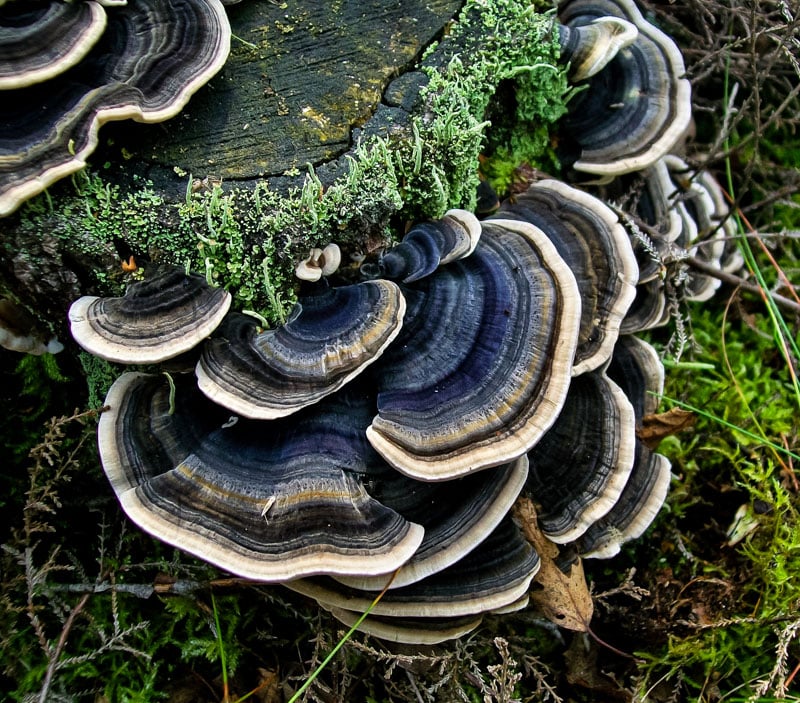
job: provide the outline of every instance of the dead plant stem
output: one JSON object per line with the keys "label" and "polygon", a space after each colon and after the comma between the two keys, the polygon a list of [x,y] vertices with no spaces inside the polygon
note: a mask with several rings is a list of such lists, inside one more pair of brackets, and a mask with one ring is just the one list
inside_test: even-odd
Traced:
{"label": "dead plant stem", "polygon": [[48,666],[39,696],[38,703],[45,703],[52,681],[53,676],[57,668],[60,656],[66,644],[67,639],[76,618],[82,611],[89,599],[90,594],[85,594],[72,609],[63,626],[57,644],[50,654]]}
{"label": "dead plant stem", "polygon": [[[727,273],[716,268],[694,257],[687,257],[684,261],[693,268],[724,282],[733,285],[762,296],[763,294],[761,287],[733,274]],[[796,313],[800,313],[800,303],[778,294],[772,293],[771,295],[775,303],[786,309]]]}

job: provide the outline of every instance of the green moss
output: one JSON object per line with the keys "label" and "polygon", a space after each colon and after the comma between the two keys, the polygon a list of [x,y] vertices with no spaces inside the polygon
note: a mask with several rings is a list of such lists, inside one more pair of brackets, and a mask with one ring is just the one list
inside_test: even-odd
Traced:
{"label": "green moss", "polygon": [[107,361],[86,352],[80,352],[79,359],[86,380],[88,392],[88,407],[95,410],[102,407],[108,391],[112,384],[119,374],[119,368]]}
{"label": "green moss", "polygon": [[[552,154],[548,137],[553,125],[565,112],[569,91],[564,70],[558,64],[558,35],[553,30],[552,17],[535,13],[532,5],[499,0],[485,3],[467,3],[461,20],[452,30],[449,39],[463,49],[440,68],[424,67],[431,79],[425,91],[428,113],[415,119],[414,128],[423,146],[421,167],[406,173],[408,198],[419,203],[426,216],[440,216],[447,207],[474,209],[478,182],[479,155],[494,152],[483,167],[490,176],[524,161],[534,164],[549,160]],[[495,179],[493,185],[501,191],[508,185]]]}
{"label": "green moss", "polygon": [[[741,699],[749,700],[756,683],[780,674],[781,651],[791,643],[800,603],[800,514],[797,507],[795,476],[788,458],[772,446],[796,447],[797,413],[790,375],[762,318],[754,317],[749,325],[740,320],[725,320],[723,309],[698,305],[691,310],[696,359],[707,370],[672,368],[667,380],[666,395],[703,409],[691,434],[671,438],[659,448],[672,459],[676,481],[668,499],[670,514],[665,518],[679,534],[692,559],[680,558],[677,552],[661,559],[678,580],[688,584],[685,597],[698,604],[682,628],[671,622],[671,632],[663,652],[644,654],[649,663],[643,668],[648,686],[663,679],[683,690],[682,700],[713,700],[742,691]],[[734,524],[740,506],[753,530],[740,532],[742,539],[728,545],[724,532]],[[709,506],[714,506],[713,516],[721,524],[709,524]]]}
{"label": "green moss", "polygon": [[[555,67],[558,43],[551,30],[552,18],[536,14],[527,2],[504,0],[471,0],[439,46],[430,49],[421,66],[429,78],[420,110],[411,116],[411,124],[405,133],[387,140],[371,136],[349,155],[345,172],[325,187],[310,168],[301,185],[279,194],[262,182],[254,190],[214,188],[193,193],[190,175],[185,202],[171,204],[142,181],[126,193],[91,172],[74,176],[75,194],[37,198],[24,208],[23,227],[52,230],[74,252],[113,261],[120,249],[129,248],[144,267],[150,262],[175,264],[205,273],[209,280],[232,291],[236,307],[255,310],[271,324],[284,320],[295,299],[294,265],[312,248],[335,241],[351,252],[362,248],[369,238],[391,237],[390,222],[439,217],[450,207],[475,207],[479,157],[486,144],[487,115],[501,83],[512,81],[517,91],[516,110],[510,120],[524,120],[519,130],[499,131],[501,142],[530,161],[548,152],[547,133],[552,122],[563,113],[566,84],[563,72]],[[95,269],[96,282],[106,293],[119,293],[129,279],[112,267]]]}

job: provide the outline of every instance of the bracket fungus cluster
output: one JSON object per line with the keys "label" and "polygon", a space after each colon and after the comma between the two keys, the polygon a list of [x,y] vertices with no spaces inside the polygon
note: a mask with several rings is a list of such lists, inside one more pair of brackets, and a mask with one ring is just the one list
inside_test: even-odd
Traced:
{"label": "bracket fungus cluster", "polygon": [[563,0],[558,7],[558,20],[566,29],[561,31],[562,43],[567,52],[563,58],[576,62],[572,79],[583,88],[570,102],[570,110],[562,125],[562,137],[571,144],[572,168],[581,173],[593,175],[602,180],[645,168],[669,152],[688,129],[691,119],[691,86],[686,78],[682,54],[672,39],[646,20],[632,0]]}
{"label": "bracket fungus cluster", "polygon": [[[634,334],[663,319],[664,304],[642,321],[649,283],[661,280],[647,248],[701,246],[722,267],[736,265],[736,254],[715,240],[727,214],[720,190],[706,174],[696,174],[670,154],[689,123],[689,91],[680,54],[667,37],[646,22],[630,0],[567,0],[559,6],[562,46],[573,62],[572,79],[587,85],[564,126],[580,147],[572,169],[600,177],[607,200],[634,177],[642,182],[634,215],[659,235],[636,238],[623,227],[617,210],[584,188],[550,180],[538,181],[482,221],[462,209],[412,227],[397,245],[338,275],[339,247],[315,250],[296,268],[302,292],[286,324],[263,330],[253,318],[228,309],[231,298],[199,277],[169,270],[132,286],[121,299],[80,298],[69,311],[73,337],[88,351],[119,363],[156,365],[155,370],[125,372],[110,389],[98,429],[101,462],[127,515],[147,532],[232,572],[261,581],[281,583],[318,601],[344,623],[353,623],[388,583],[388,589],[361,628],[388,640],[431,643],[458,636],[477,626],[483,615],[523,608],[542,559],[511,512],[521,495],[536,506],[538,530],[561,550],[560,563],[583,557],[608,558],[646,529],[664,501],[670,478],[670,462],[640,441],[635,428],[654,408],[665,375],[656,351]],[[178,356],[194,371],[158,373],[158,363]],[[698,299],[707,294],[700,278],[692,280]]]}
{"label": "bracket fungus cluster", "polygon": [[41,2],[7,2],[0,7],[0,161],[0,216],[5,216],[56,181],[81,169],[98,144],[98,129],[107,121],[132,119],[143,122],[159,122],[177,115],[192,95],[221,68],[229,53],[230,27],[220,0],[159,0],[127,3],[119,0],[82,0],[74,2],[50,0]]}
{"label": "bracket fungus cluster", "polygon": [[[177,355],[195,364],[195,374],[126,372],[111,386],[98,429],[100,460],[127,515],[147,532],[234,573],[262,581],[280,583],[312,597],[345,622],[354,620],[391,579],[391,586],[362,628],[390,640],[434,643],[473,629],[485,614],[523,608],[541,559],[510,514],[516,499],[525,494],[539,506],[541,530],[571,554],[609,556],[650,522],[664,498],[670,464],[636,443],[636,407],[660,377],[644,364],[658,357],[628,353],[619,331],[638,276],[632,246],[612,211],[597,198],[564,184],[545,180],[483,223],[462,209],[412,227],[399,244],[362,265],[359,281],[330,275],[305,283],[289,322],[266,331],[249,317],[228,309],[229,297],[197,276],[169,270],[132,285],[121,299],[79,298],[69,311],[73,337],[90,352],[125,364],[154,364]],[[614,363],[637,368],[616,384],[610,376]],[[159,355],[149,350],[163,331],[169,339]]]}
{"label": "bracket fungus cluster", "polygon": [[693,301],[709,300],[721,283],[717,278],[682,266],[672,280],[665,280],[666,268],[692,256],[709,269],[733,273],[744,265],[736,244],[735,227],[721,187],[709,172],[692,168],[677,154],[691,123],[691,90],[680,51],[671,38],[647,21],[632,0],[563,0],[558,7],[559,36],[570,79],[579,90],[569,104],[569,114],[562,124],[563,156],[573,180],[614,206],[628,218],[639,271],[635,298],[620,327],[623,333],[635,333],[667,323],[672,307],[680,298]]}

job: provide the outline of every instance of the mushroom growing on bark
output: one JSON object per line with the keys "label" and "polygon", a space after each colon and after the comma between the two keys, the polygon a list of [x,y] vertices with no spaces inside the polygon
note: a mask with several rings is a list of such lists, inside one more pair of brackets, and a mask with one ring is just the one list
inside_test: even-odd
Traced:
{"label": "mushroom growing on bark", "polygon": [[253,319],[243,315],[231,316],[204,348],[196,370],[200,389],[214,401],[249,418],[270,419],[289,414],[326,396],[341,387],[378,359],[399,333],[402,327],[406,304],[397,284],[383,279],[340,287],[328,287],[299,299],[289,321],[276,329],[258,332]]}
{"label": "mushroom growing on bark", "polygon": [[[0,112],[0,216],[6,215],[59,179],[81,169],[98,144],[98,129],[108,121],[131,119],[142,122],[159,122],[177,115],[191,96],[222,68],[230,49],[230,26],[220,0],[151,0],[104,8],[97,2],[64,3],[53,0],[43,3],[12,2],[3,6],[0,16],[0,54],[8,59],[0,70],[2,97]],[[25,27],[23,36],[16,30],[19,23]]]}
{"label": "mushroom growing on bark", "polygon": [[7,91],[26,87],[52,78],[64,72],[82,60],[99,39],[106,27],[107,17],[102,3],[87,1],[83,2],[6,3],[0,6],[0,90]]}
{"label": "mushroom growing on bark", "polygon": [[619,50],[632,43],[638,35],[638,30],[634,24],[618,17],[599,17],[586,24],[574,23],[572,27],[562,24],[558,25],[561,54],[560,61],[569,63],[568,76],[571,82],[578,82],[588,79],[600,71],[615,57]]}
{"label": "mushroom growing on bark", "polygon": [[574,277],[547,237],[532,224],[510,220],[484,221],[483,232],[474,253],[438,269],[434,274],[402,287],[408,304],[404,330],[377,365],[378,413],[367,433],[374,447],[398,470],[422,480],[445,480],[510,461],[528,450],[552,423],[566,395],[576,345],[580,311],[579,295]]}
{"label": "mushroom growing on bark", "polygon": [[[167,542],[242,576],[281,583],[313,597],[346,623],[394,577],[394,581],[363,628],[396,641],[434,642],[469,631],[488,613],[523,608],[540,559],[508,514],[522,490],[534,495],[541,505],[541,524],[551,538],[600,555],[613,551],[607,534],[632,534],[650,521],[661,495],[653,489],[643,501],[649,473],[634,462],[634,413],[630,403],[604,372],[635,271],[632,248],[609,209],[573,188],[545,182],[510,206],[507,215],[479,223],[464,213],[412,228],[402,242],[363,270],[394,275],[400,282],[377,278],[338,287],[323,281],[309,285],[289,323],[260,332],[251,318],[232,312],[209,338],[206,330],[192,341],[202,345],[195,377],[123,374],[109,392],[98,431],[101,461],[124,510],[139,526]],[[75,303],[73,333],[87,348],[83,318],[92,318],[89,336],[112,329],[114,338],[148,318],[146,329],[177,333],[181,325],[152,322],[145,314],[155,300],[180,298],[169,291],[196,287],[201,300],[225,297],[202,279],[176,274],[133,286],[123,299]],[[600,339],[591,371],[575,370],[580,337]],[[206,306],[181,302],[162,306],[161,315],[186,309],[185,322]],[[593,258],[604,262],[590,283],[579,284]],[[582,328],[582,307],[593,311],[590,333]],[[110,357],[105,337],[95,348]],[[135,344],[125,360],[142,358]]]}
{"label": "mushroom growing on bark", "polygon": [[672,39],[646,20],[632,0],[564,0],[558,6],[558,18],[562,24],[571,29],[594,23],[599,18],[616,17],[634,25],[638,31],[636,38],[629,44],[621,48],[605,66],[586,81],[586,89],[578,92],[569,104],[569,112],[562,124],[561,137],[572,144],[565,150],[571,153],[572,169],[605,179],[645,168],[672,150],[688,129],[691,118],[691,86],[686,78],[682,55]]}
{"label": "mushroom growing on bark", "polygon": [[372,408],[358,392],[328,400],[301,416],[265,424],[238,418],[205,398],[188,375],[177,376],[170,384],[164,376],[125,373],[114,383],[106,399],[109,410],[102,414],[98,428],[98,444],[103,467],[124,510],[136,524],[162,540],[242,576],[265,581],[279,581],[312,574],[379,574],[397,569],[415,553],[423,537],[423,530],[370,496],[365,486],[374,472],[382,470],[382,463],[369,447],[363,432]]}
{"label": "mushroom growing on bark", "polygon": [[612,210],[598,198],[558,181],[548,179],[537,182],[524,193],[513,197],[500,206],[497,217],[509,217],[526,221],[540,228],[553,243],[575,277],[580,291],[581,309],[581,323],[573,367],[574,375],[597,368],[607,361],[618,335],[621,322],[634,298],[638,274],[638,267],[626,233]]}
{"label": "mushroom growing on bark", "polygon": [[[181,337],[189,329],[200,350],[195,376],[125,373],[110,389],[98,431],[101,461],[124,510],[138,525],[163,540],[241,576],[284,584],[317,600],[344,622],[352,623],[390,585],[361,628],[398,642],[438,642],[476,628],[484,614],[523,608],[541,559],[509,512],[518,497],[535,502],[539,529],[566,555],[608,557],[647,527],[663,502],[670,476],[669,462],[636,439],[636,424],[652,407],[663,383],[663,368],[652,348],[624,333],[635,309],[634,286],[660,285],[659,270],[625,232],[614,209],[584,191],[548,179],[535,184],[482,223],[461,209],[412,227],[399,242],[362,264],[358,282],[352,269],[332,277],[340,254],[334,247],[312,251],[297,269],[301,294],[289,321],[273,330],[260,329],[252,318],[227,311],[223,292],[197,285],[202,304],[171,303],[166,310],[188,311],[179,324],[147,317],[148,302],[169,295],[169,278],[141,297],[134,288],[115,302],[92,299],[73,305],[73,334],[84,348],[117,361],[155,363],[180,351],[161,356],[145,354],[155,341],[134,342],[133,330],[149,328],[152,336]],[[599,107],[581,136],[575,168],[603,177],[644,168],[670,149],[686,127],[689,92],[678,50],[626,0],[569,0],[560,5],[562,43],[578,79],[589,87],[574,101],[567,127],[573,131],[590,108]],[[669,201],[676,185],[669,178],[647,187],[640,209],[665,222],[662,246],[672,246],[680,237],[681,216]],[[205,322],[204,308],[215,307],[214,324]]]}
{"label": "mushroom growing on bark", "polygon": [[195,274],[187,275],[176,269],[167,269],[129,286],[124,296],[117,298],[103,298],[95,296],[84,296],[73,303],[68,313],[72,337],[87,351],[106,360],[126,364],[157,363],[177,356],[191,349],[207,338],[222,321],[231,306],[231,296],[225,290],[210,286],[203,277]]}

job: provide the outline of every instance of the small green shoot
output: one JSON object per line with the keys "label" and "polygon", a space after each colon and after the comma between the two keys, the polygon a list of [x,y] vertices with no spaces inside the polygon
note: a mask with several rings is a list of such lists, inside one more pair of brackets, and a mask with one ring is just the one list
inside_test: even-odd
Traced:
{"label": "small green shoot", "polygon": [[661,396],[662,400],[692,412],[709,420],[743,435],[778,452],[782,453],[793,459],[800,461],[800,455],[764,437],[749,431],[739,426],[713,414],[703,410],[691,404],[666,396]]}
{"label": "small green shoot", "polygon": [[370,605],[365,611],[342,637],[331,651],[289,700],[288,703],[295,703],[299,700],[301,695],[310,687],[313,682],[328,665],[341,648],[352,636],[382,598],[391,585],[397,573],[397,569],[391,576],[382,590],[375,598]]}

